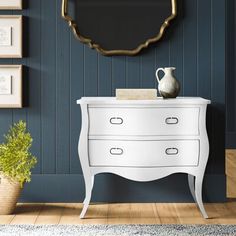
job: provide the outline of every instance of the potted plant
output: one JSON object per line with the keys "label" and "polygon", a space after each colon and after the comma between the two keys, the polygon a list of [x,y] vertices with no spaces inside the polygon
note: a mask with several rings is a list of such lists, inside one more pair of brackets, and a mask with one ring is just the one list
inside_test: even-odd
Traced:
{"label": "potted plant", "polygon": [[4,137],[5,139],[4,143],[0,144],[0,215],[4,215],[11,214],[14,210],[19,196],[25,182],[30,182],[31,178],[31,170],[37,162],[36,158],[31,154],[30,149],[33,140],[30,134],[26,128],[26,123],[20,120],[19,122],[10,127],[10,129]]}

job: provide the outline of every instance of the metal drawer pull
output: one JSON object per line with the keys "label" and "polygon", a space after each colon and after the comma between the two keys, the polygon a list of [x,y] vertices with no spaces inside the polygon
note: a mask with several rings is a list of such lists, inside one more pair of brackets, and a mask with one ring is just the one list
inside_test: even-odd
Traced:
{"label": "metal drawer pull", "polygon": [[121,148],[111,148],[110,150],[110,154],[113,155],[122,155],[123,153],[123,149]]}
{"label": "metal drawer pull", "polygon": [[110,123],[115,125],[119,125],[123,124],[123,119],[119,117],[113,117],[110,119]]}
{"label": "metal drawer pull", "polygon": [[168,124],[178,124],[179,121],[177,117],[168,117],[167,119],[166,117],[165,123]]}
{"label": "metal drawer pull", "polygon": [[167,148],[165,151],[166,155],[177,155],[179,152],[177,148]]}

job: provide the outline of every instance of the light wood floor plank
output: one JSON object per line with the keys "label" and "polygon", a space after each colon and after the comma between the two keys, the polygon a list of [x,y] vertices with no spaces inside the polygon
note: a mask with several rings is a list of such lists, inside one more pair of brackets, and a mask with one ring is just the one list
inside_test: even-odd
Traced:
{"label": "light wood floor plank", "polygon": [[87,217],[86,218],[82,220],[82,224],[106,224],[108,223],[107,219],[108,215],[108,204],[93,204],[91,205],[90,205],[87,213],[85,217]]}
{"label": "light wood floor plank", "polygon": [[131,204],[109,204],[108,207],[108,219],[107,223],[110,224],[132,224],[132,221],[130,215],[131,208]]}
{"label": "light wood floor plank", "polygon": [[175,205],[173,204],[162,203],[158,203],[156,204],[155,204],[157,211],[157,213],[160,219],[161,224],[178,224],[180,223],[179,220],[175,207]]}
{"label": "light wood floor plank", "polygon": [[174,204],[177,214],[179,222],[182,224],[196,224],[197,221],[197,224],[205,224],[206,222],[205,218],[204,220],[199,210],[195,204],[185,203],[177,203],[179,204]]}
{"label": "light wood floor plank", "polygon": [[79,216],[82,208],[82,204],[75,203],[71,204],[20,204],[17,208],[16,215],[4,216],[0,216],[0,224],[76,224],[153,224],[236,224],[236,201],[232,202],[215,204],[205,204],[206,210],[211,219],[204,220],[195,204],[163,204],[161,203],[155,204],[101,204],[91,205],[86,216],[86,219],[80,219]]}
{"label": "light wood floor plank", "polygon": [[64,207],[62,203],[52,203],[48,204],[45,204],[41,210],[35,222],[35,224],[59,224]]}
{"label": "light wood floor plank", "polygon": [[131,223],[134,224],[160,224],[160,220],[154,203],[150,203],[148,204],[131,204],[130,209],[130,213]]}
{"label": "light wood floor plank", "polygon": [[17,204],[17,207],[15,213],[16,214],[15,216],[10,223],[11,224],[35,224],[35,222],[43,206],[43,204],[37,204],[31,203],[29,204]]}
{"label": "light wood floor plank", "polygon": [[218,204],[214,204],[214,206],[218,214],[220,219],[219,220],[221,224],[236,224],[236,213],[233,208],[236,207],[231,203],[222,203]]}
{"label": "light wood floor plank", "polygon": [[64,208],[62,212],[62,215],[60,219],[59,224],[65,225],[66,224],[70,225],[83,224],[83,222],[79,217],[80,213],[82,209],[82,203],[78,204],[79,203],[65,203],[63,206]]}
{"label": "light wood floor plank", "polygon": [[221,219],[221,215],[219,213],[216,209],[215,204],[207,203],[209,204],[204,204],[205,208],[207,213],[210,218],[205,221],[206,224],[221,224],[220,219]]}
{"label": "light wood floor plank", "polygon": [[13,219],[15,216],[16,215],[0,215],[0,225],[5,225],[6,223],[6,225],[10,224]]}

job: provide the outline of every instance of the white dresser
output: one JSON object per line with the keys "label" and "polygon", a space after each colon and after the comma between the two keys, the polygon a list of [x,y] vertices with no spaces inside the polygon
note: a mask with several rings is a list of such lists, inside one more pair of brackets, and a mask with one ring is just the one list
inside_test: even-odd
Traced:
{"label": "white dresser", "polygon": [[94,181],[94,175],[101,173],[113,173],[131,180],[140,181],[151,181],[165,177],[174,173],[184,173],[188,174],[188,180],[191,193],[201,212],[204,217],[208,218],[202,202],[202,184],[209,153],[209,144],[206,129],[206,113],[207,105],[211,101],[200,98],[189,98],[165,99],[159,98],[153,101],[141,100],[118,100],[113,97],[84,97],[76,102],[80,104],[82,112],[82,125],[78,149],[86,187],[86,195],[83,208],[80,217],[84,218],[90,202]]}

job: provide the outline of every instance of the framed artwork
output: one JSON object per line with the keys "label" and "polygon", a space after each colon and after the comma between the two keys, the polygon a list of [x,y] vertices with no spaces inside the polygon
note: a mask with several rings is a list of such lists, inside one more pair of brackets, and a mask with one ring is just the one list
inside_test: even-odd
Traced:
{"label": "framed artwork", "polygon": [[0,10],[21,10],[22,8],[22,0],[0,0]]}
{"label": "framed artwork", "polygon": [[0,65],[0,108],[22,108],[22,66],[20,65]]}
{"label": "framed artwork", "polygon": [[16,15],[0,15],[0,58],[22,58],[22,16]]}

